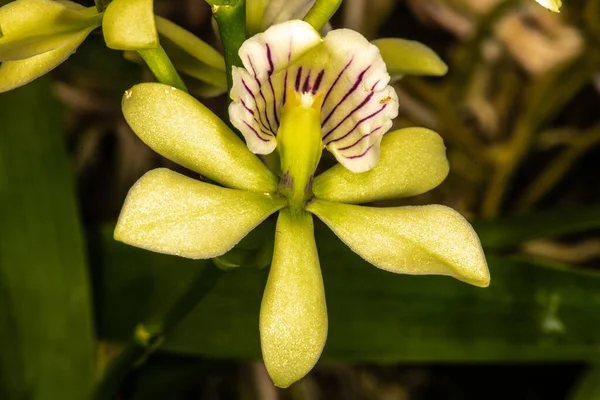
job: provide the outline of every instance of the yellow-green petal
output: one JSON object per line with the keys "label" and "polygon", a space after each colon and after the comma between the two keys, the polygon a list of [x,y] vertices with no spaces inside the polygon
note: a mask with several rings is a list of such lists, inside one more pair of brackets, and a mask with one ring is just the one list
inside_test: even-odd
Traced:
{"label": "yellow-green petal", "polygon": [[273,259],[261,306],[260,317],[260,332],[262,352],[267,370],[275,385],[281,387],[287,387],[303,377],[310,371],[319,359],[327,337],[327,314],[324,290],[313,230],[312,216],[304,211],[285,209],[280,212],[277,224]]}
{"label": "yellow-green petal", "polygon": [[351,205],[315,200],[307,208],[329,226],[339,238],[361,257],[377,267],[391,272],[420,275],[447,275],[476,286],[485,287],[489,285],[490,277],[485,257],[478,238],[471,226],[459,213],[445,206],[437,205],[410,207],[378,208]]}
{"label": "yellow-green petal", "polygon": [[313,185],[313,192],[316,197],[325,200],[357,204],[387,199],[414,196],[428,191],[439,185],[446,177],[449,171],[449,167],[442,138],[436,132],[423,128],[406,128],[389,133],[384,136],[381,143],[380,158],[377,164],[371,170],[360,173],[353,173],[339,164],[315,178]]}
{"label": "yellow-green petal", "polygon": [[118,220],[114,235],[115,239],[134,246],[157,252],[196,259],[217,257],[228,251],[267,217],[285,205],[284,200],[266,195],[219,187],[193,179],[167,169],[155,169],[145,174],[130,190]]}
{"label": "yellow-green petal", "polygon": [[383,38],[372,41],[372,43],[379,48],[382,57],[386,64],[388,72],[391,76],[393,80],[401,77],[404,75],[414,75],[441,76],[446,74],[448,67],[432,49],[419,42],[397,38]]}
{"label": "yellow-green petal", "polygon": [[560,9],[562,5],[562,1],[560,0],[536,0],[536,2],[553,12],[560,12]]}
{"label": "yellow-green petal", "polygon": [[201,174],[228,187],[263,193],[276,191],[277,179],[255,155],[249,152],[245,144],[232,132],[230,128],[207,108],[190,95],[172,87],[158,83],[143,83],[135,86],[125,93],[122,103],[123,114],[130,126],[143,142],[163,156],[185,167]]}
{"label": "yellow-green petal", "polygon": [[61,2],[46,0],[16,0],[0,8],[0,62],[12,61],[30,58],[68,45],[68,43],[83,32],[88,32],[100,25],[102,17],[92,8],[87,9],[75,3],[66,0]]}
{"label": "yellow-green petal", "polygon": [[153,0],[113,0],[106,9],[102,24],[105,41],[108,47],[112,49],[123,50],[135,50],[156,48],[159,43],[157,30],[155,24],[153,9]]}
{"label": "yellow-green petal", "polygon": [[36,56],[21,60],[11,61],[7,61],[0,64],[0,93],[8,91],[24,85],[45,74],[55,68],[67,59],[80,45],[94,28],[92,27],[87,30],[71,36],[71,38],[63,43],[63,46]]}

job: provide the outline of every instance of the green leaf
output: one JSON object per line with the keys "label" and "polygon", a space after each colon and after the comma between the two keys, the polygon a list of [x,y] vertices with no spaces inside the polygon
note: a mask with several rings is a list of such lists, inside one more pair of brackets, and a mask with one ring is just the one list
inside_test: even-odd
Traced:
{"label": "green leaf", "polygon": [[4,399],[60,400],[81,400],[86,398],[92,388],[94,355],[92,321],[85,252],[75,199],[73,181],[61,131],[61,111],[51,93],[51,88],[47,80],[41,80],[11,93],[0,96],[0,119],[2,126],[0,137],[0,297],[0,397]]}
{"label": "green leaf", "polygon": [[600,205],[594,205],[586,208],[542,211],[531,212],[526,214],[507,216],[491,220],[474,221],[473,225],[479,236],[484,248],[499,249],[517,246],[527,241],[542,238],[551,238],[600,228]]}
{"label": "green leaf", "polygon": [[104,14],[102,25],[102,29],[107,46],[112,49],[121,50],[134,50],[151,49],[156,48],[159,44],[158,35],[153,12],[153,0],[113,0],[108,6]]}
{"label": "green leaf", "polygon": [[217,257],[232,249],[239,241],[266,218],[286,204],[284,199],[256,193],[225,188],[199,181],[161,167],[146,173],[130,190],[120,215],[115,232],[116,239],[135,246],[162,253],[196,259]]}
{"label": "green leaf", "polygon": [[396,38],[383,38],[372,41],[373,44],[378,47],[387,66],[388,73],[395,79],[402,77],[404,75],[418,75],[441,76],[445,75],[448,69],[446,65],[433,50],[419,42]]}
{"label": "green leaf", "polygon": [[[399,362],[429,361],[554,361],[597,360],[600,356],[600,290],[600,275],[581,272],[574,269],[554,269],[487,255],[493,283],[486,289],[476,288],[446,277],[398,275],[377,269],[356,255],[321,224],[315,224],[315,231],[328,305],[329,331],[323,359],[346,361],[376,361]],[[260,357],[258,318],[261,299],[268,271],[245,268],[238,268],[224,275],[217,286],[177,328],[165,343],[164,350],[194,355],[228,358],[256,359]],[[197,266],[197,262],[148,252],[117,243],[112,238],[112,227],[107,228],[103,243],[104,249],[98,286],[103,295],[98,304],[99,328],[103,339],[122,340],[128,338],[135,324],[156,309],[159,299],[167,294]]]}
{"label": "green leaf", "polygon": [[75,3],[67,1],[60,2],[45,0],[17,0],[0,8],[0,62],[26,59],[46,52],[64,47],[76,37],[80,36],[84,32],[89,32],[100,25],[102,18],[93,8],[87,9]]}
{"label": "green leaf", "polygon": [[279,214],[276,231],[273,260],[260,309],[260,329],[261,347],[266,368],[276,386],[286,388],[306,375],[318,361],[326,341],[328,327],[324,288],[314,236],[312,216],[307,211],[284,209]]}
{"label": "green leaf", "polygon": [[171,87],[156,83],[144,83],[135,86],[126,92],[122,102],[123,113],[129,125],[142,141],[163,156],[181,165],[229,187],[263,193],[276,191],[277,181],[275,177],[256,156],[249,151],[246,146],[231,130],[228,126],[207,108],[190,95]]}
{"label": "green leaf", "polygon": [[371,170],[361,173],[353,173],[342,165],[338,164],[316,177],[313,184],[313,192],[316,198],[332,201],[357,204],[387,199],[393,199],[418,195],[428,191],[439,185],[447,176],[449,169],[444,143],[439,134],[424,128],[407,128],[388,133],[383,136],[379,161]]}

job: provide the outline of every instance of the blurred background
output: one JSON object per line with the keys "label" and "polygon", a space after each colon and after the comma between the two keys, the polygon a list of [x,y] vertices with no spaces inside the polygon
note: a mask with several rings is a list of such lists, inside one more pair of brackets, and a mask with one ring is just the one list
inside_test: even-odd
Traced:
{"label": "blurred background", "polygon": [[[161,348],[126,376],[115,399],[149,400],[236,399],[375,399],[422,400],[447,399],[600,400],[600,322],[600,0],[566,0],[561,14],[552,13],[530,0],[346,0],[331,22],[333,28],[346,27],[362,32],[367,38],[398,37],[419,41],[434,49],[449,66],[449,74],[438,78],[407,76],[395,83],[401,105],[396,127],[425,126],[443,136],[452,168],[444,183],[428,194],[379,205],[444,204],[455,208],[472,222],[486,251],[492,278],[491,287],[482,290],[445,277],[394,276],[366,264],[317,221],[315,228],[328,301],[331,332],[321,361],[307,377],[286,390],[274,389],[259,358],[258,313],[267,270],[242,267],[226,274],[201,304],[171,333]],[[96,376],[130,336],[136,324],[148,317],[210,261],[191,261],[147,252],[116,243],[111,232],[128,189],[144,172],[161,165],[186,173],[148,148],[130,130],[120,112],[120,96],[133,84],[154,79],[148,69],[105,47],[101,32],[94,32],[71,58],[51,74],[13,92],[0,94],[0,367],[0,399],[76,399],[91,388]],[[154,10],[219,48],[208,5],[202,0],[156,0]],[[204,87],[195,91],[201,101],[219,115],[225,116],[226,97]],[[273,220],[267,220],[249,242],[271,241]]]}

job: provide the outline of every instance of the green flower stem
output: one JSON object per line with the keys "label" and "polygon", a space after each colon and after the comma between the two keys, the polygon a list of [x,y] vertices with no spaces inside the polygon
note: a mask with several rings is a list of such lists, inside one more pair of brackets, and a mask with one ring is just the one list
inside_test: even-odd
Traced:
{"label": "green flower stem", "polygon": [[187,92],[187,87],[179,75],[163,48],[159,44],[158,48],[142,50],[138,50],[139,55],[142,57],[152,72],[160,83],[166,84]]}
{"label": "green flower stem", "polygon": [[211,5],[213,15],[218,25],[220,37],[223,47],[224,56],[226,67],[227,87],[229,92],[232,86],[232,66],[242,66],[238,53],[240,47],[246,39],[246,5],[245,0],[233,1],[214,1],[206,0]]}
{"label": "green flower stem", "polygon": [[141,363],[157,349],[164,341],[166,336],[211,290],[222,275],[224,271],[210,264],[203,268],[199,268],[197,273],[189,279],[182,282],[172,298],[164,303],[151,318],[136,327],[131,340],[126,346],[108,365],[96,387],[92,399],[97,400],[105,400],[111,398],[117,390],[119,384],[130,370]]}
{"label": "green flower stem", "polygon": [[325,24],[330,20],[340,6],[343,0],[317,0],[308,12],[306,16],[304,17],[304,21],[309,23],[315,30],[320,31]]}

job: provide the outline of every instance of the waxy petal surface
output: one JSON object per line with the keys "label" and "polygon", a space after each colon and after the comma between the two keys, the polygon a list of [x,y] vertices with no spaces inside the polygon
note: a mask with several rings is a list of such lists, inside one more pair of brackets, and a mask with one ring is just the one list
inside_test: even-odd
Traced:
{"label": "waxy petal surface", "polygon": [[445,148],[442,138],[436,132],[423,128],[406,128],[386,134],[381,143],[381,155],[377,164],[371,170],[361,173],[353,173],[340,165],[336,165],[315,178],[313,184],[313,193],[317,198],[337,202],[358,204],[375,201],[419,195],[436,187],[445,179],[449,171]]}
{"label": "waxy petal surface", "polygon": [[228,187],[259,192],[274,192],[277,187],[277,179],[255,155],[249,152],[245,145],[216,115],[187,93],[159,83],[143,83],[135,86],[126,92],[122,102],[123,113],[129,125],[144,143],[163,156],[185,167],[201,174]]}
{"label": "waxy petal surface", "polygon": [[327,337],[327,314],[324,289],[313,231],[312,216],[304,211],[285,209],[280,212],[277,224],[273,259],[261,306],[259,325],[263,358],[268,372],[277,387],[287,387],[303,377],[310,371],[319,359]]}
{"label": "waxy petal surface", "polygon": [[284,200],[266,195],[231,189],[223,188],[193,179],[166,169],[156,169],[145,174],[130,190],[120,214],[114,235],[115,239],[134,246],[157,252],[196,259],[212,258],[223,254],[228,251],[267,217],[285,205]]}
{"label": "waxy petal surface", "polygon": [[290,91],[322,97],[321,130],[323,142],[342,165],[354,172],[366,171],[374,166],[379,156],[379,144],[382,136],[392,125],[391,120],[397,116],[398,103],[395,91],[388,84],[390,78],[378,49],[357,32],[345,29],[330,31],[321,42],[319,34],[307,23],[300,21],[289,21],[272,27],[246,41],[239,53],[245,68],[236,68],[233,72],[234,85],[231,93],[232,103],[229,109],[231,121],[244,135],[251,151],[260,154],[268,154],[275,149],[282,107]]}
{"label": "waxy petal surface", "polygon": [[79,46],[94,28],[92,27],[87,30],[71,36],[61,47],[55,49],[36,56],[21,60],[13,61],[8,61],[0,63],[0,93],[8,91],[24,85],[51,71],[67,59],[70,55],[74,53]]}
{"label": "waxy petal surface", "polygon": [[376,208],[351,205],[315,200],[306,209],[315,214],[333,230],[336,235],[356,253],[369,262],[377,267],[391,272],[420,275],[428,275],[432,274],[447,275],[476,286],[485,287],[489,285],[490,277],[485,257],[478,238],[471,226],[459,213],[445,206],[437,205],[410,207]]}
{"label": "waxy petal surface", "polygon": [[94,8],[87,9],[76,3],[65,1],[60,2],[48,0],[17,0],[0,8],[0,62],[27,59],[54,50],[68,46],[74,37],[78,37],[83,32],[88,32],[101,25],[102,16],[97,13]]}
{"label": "waxy petal surface", "polygon": [[109,48],[119,50],[135,50],[156,48],[159,43],[157,30],[155,24],[153,9],[153,0],[113,0],[108,6],[104,14],[103,23],[103,32],[106,44]]}

